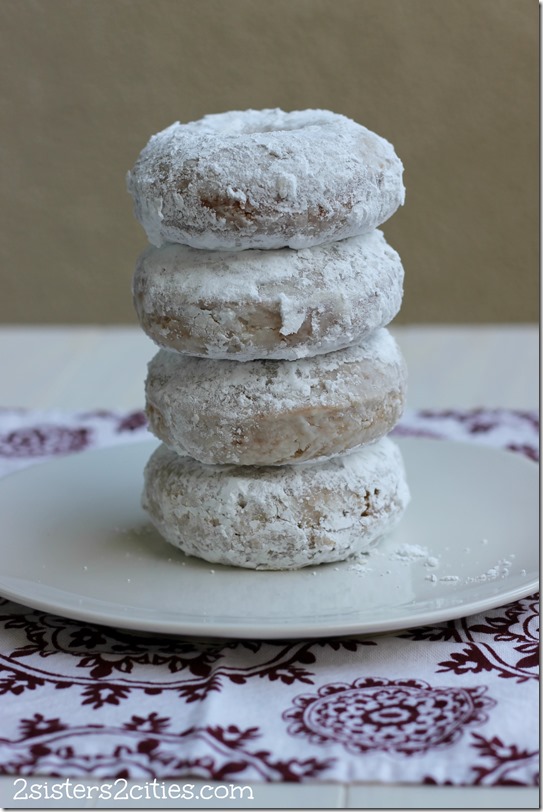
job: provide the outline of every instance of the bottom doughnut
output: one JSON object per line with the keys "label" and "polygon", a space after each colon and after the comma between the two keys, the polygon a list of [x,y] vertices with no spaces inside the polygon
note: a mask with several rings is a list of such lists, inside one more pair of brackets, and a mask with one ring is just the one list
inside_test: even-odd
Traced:
{"label": "bottom doughnut", "polygon": [[152,455],[145,468],[142,504],[159,533],[170,543],[184,552],[210,562],[253,569],[286,570],[324,563],[338,562],[369,547],[398,523],[410,499],[401,452],[393,441],[386,437],[360,451],[318,463],[275,467],[261,467],[203,464],[189,457],[181,457],[162,444]]}

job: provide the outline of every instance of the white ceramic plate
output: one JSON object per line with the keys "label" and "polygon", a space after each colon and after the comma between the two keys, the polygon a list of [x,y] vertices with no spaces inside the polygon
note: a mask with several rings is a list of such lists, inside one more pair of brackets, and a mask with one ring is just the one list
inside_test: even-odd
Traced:
{"label": "white ceramic plate", "polygon": [[289,572],[258,572],[214,565],[186,556],[162,540],[149,525],[139,503],[144,465],[156,444],[147,442],[86,452],[33,466],[0,480],[0,594],[30,606],[77,619],[142,631],[203,636],[273,638],[311,637],[392,631],[412,626],[430,624],[486,610],[534,593],[538,585],[538,466],[520,456],[482,446],[423,439],[400,439],[413,499],[399,528],[366,556],[358,560]]}

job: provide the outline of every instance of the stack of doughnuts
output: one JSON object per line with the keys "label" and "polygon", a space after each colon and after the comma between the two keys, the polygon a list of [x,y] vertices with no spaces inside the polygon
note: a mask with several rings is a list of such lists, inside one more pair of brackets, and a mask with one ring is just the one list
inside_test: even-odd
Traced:
{"label": "stack of doughnuts", "polygon": [[407,366],[387,326],[401,307],[404,274],[401,260],[378,229],[404,201],[403,167],[389,142],[344,116],[321,110],[286,112],[268,109],[210,115],[189,124],[176,123],[151,138],[127,178],[135,214],[151,243],[138,259],[133,281],[133,301],[142,328],[160,349],[149,365],[145,388],[149,428],[162,443],[146,464],[142,504],[162,536],[184,552],[212,562],[257,569],[288,569],[340,561],[369,547],[397,524],[410,498],[400,452],[388,435],[403,413]]}

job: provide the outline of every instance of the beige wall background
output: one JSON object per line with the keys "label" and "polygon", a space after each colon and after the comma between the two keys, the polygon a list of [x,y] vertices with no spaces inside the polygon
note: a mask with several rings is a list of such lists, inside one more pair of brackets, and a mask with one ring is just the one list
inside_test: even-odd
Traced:
{"label": "beige wall background", "polygon": [[133,218],[124,178],[150,135],[176,120],[189,121],[208,113],[253,107],[327,108],[351,117],[393,142],[406,167],[407,204],[383,227],[389,241],[401,253],[406,272],[405,301],[397,322],[519,322],[539,319],[539,129],[538,0],[0,0],[0,100],[2,117],[0,207],[0,319],[5,323],[135,323],[129,289],[135,258],[145,245],[145,235]]}

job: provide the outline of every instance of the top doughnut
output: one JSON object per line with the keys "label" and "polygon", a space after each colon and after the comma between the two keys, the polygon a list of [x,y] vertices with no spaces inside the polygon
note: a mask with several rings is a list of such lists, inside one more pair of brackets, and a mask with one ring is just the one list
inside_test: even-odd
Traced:
{"label": "top doughnut", "polygon": [[404,201],[403,166],[389,142],[347,117],[325,110],[285,111],[278,109],[263,109],[213,114],[187,124],[175,123],[152,137],[140,154],[127,179],[128,190],[133,198],[135,216],[145,229],[149,241],[156,246],[171,242],[212,250],[271,249],[285,247],[300,249],[369,232],[387,220]]}

